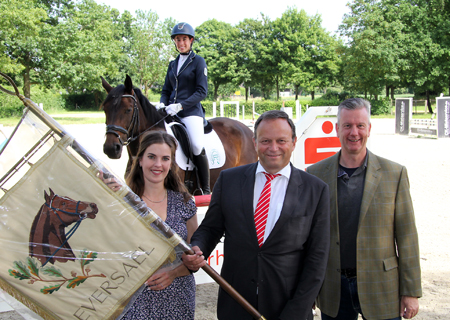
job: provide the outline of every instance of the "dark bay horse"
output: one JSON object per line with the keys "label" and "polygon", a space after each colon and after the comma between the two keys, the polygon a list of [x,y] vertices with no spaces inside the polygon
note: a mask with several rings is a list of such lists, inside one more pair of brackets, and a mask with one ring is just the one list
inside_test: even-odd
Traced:
{"label": "dark bay horse", "polygon": [[[165,110],[157,110],[142,93],[139,89],[133,88],[132,82],[131,78],[127,75],[124,84],[113,88],[106,80],[102,78],[102,84],[108,95],[102,105],[105,112],[107,129],[106,138],[103,149],[105,154],[112,159],[117,159],[121,157],[123,146],[127,146],[128,154],[129,158],[125,175],[126,176],[130,170],[133,157],[137,155],[140,134],[147,130],[166,130],[164,122],[167,116]],[[252,163],[257,161],[257,155],[253,143],[253,133],[247,126],[238,121],[227,118],[214,118],[209,121],[213,129],[221,140],[224,147],[226,158],[224,166],[210,171],[210,186],[212,190],[221,170],[246,164]],[[186,171],[180,169],[182,181],[186,181],[185,179]],[[188,185],[189,192],[194,192]]]}
{"label": "dark bay horse", "polygon": [[[75,259],[75,256],[67,240],[71,237],[83,220],[87,218],[94,219],[98,211],[97,204],[74,200],[68,197],[56,195],[50,188],[50,196],[44,191],[45,202],[41,207],[34,220],[31,228],[29,240],[29,255],[38,259],[44,267],[47,262],[54,264],[55,261],[64,262]],[[77,223],[67,234],[65,228],[74,223]]]}

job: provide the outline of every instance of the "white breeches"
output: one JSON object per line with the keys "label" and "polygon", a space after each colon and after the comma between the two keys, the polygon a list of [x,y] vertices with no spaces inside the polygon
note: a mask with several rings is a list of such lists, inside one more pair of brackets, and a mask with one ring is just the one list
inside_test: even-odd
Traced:
{"label": "white breeches", "polygon": [[190,116],[182,118],[180,117],[181,121],[185,124],[193,151],[193,153],[195,156],[199,155],[204,147],[204,131],[203,118],[198,116]]}

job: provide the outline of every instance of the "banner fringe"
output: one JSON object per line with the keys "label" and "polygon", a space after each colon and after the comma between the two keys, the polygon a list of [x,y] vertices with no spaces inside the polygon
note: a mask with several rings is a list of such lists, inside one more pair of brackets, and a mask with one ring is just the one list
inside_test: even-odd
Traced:
{"label": "banner fringe", "polygon": [[48,312],[46,308],[23,295],[2,278],[0,278],[0,288],[12,297],[21,303],[35,313],[45,319],[52,320],[59,320],[59,318],[54,316],[51,312]]}

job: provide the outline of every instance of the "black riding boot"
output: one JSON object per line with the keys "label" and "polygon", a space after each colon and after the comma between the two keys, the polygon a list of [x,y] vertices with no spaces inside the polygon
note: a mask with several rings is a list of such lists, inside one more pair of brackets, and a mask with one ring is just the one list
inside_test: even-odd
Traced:
{"label": "black riding boot", "polygon": [[197,169],[199,181],[204,195],[210,194],[211,193],[210,188],[210,175],[209,164],[208,159],[205,152],[204,148],[201,153],[197,156],[193,155],[193,162]]}

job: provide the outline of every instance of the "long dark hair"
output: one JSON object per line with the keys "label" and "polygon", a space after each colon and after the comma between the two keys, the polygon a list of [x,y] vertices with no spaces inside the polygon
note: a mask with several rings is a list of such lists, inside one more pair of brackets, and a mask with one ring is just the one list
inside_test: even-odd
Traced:
{"label": "long dark hair", "polygon": [[171,151],[171,164],[170,169],[165,179],[164,184],[166,189],[182,193],[185,203],[192,197],[185,186],[178,174],[178,167],[175,160],[175,154],[177,146],[176,140],[169,134],[163,131],[148,131],[141,136],[140,143],[137,155],[133,162],[130,173],[126,179],[127,184],[133,192],[142,198],[145,184],[142,169],[140,166],[140,161],[148,147],[154,144],[164,144],[168,145]]}

